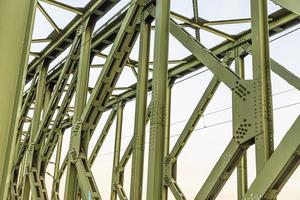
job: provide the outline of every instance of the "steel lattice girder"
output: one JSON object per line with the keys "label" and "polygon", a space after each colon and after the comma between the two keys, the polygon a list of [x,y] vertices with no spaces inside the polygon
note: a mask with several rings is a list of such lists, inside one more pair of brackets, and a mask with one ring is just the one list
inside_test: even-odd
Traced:
{"label": "steel lattice girder", "polygon": [[[21,131],[31,104],[36,104],[34,118],[41,112],[41,90],[36,82],[39,73],[37,69],[30,89],[25,95],[19,126],[19,145],[21,145],[14,170],[15,174],[11,190],[17,193],[17,178],[21,163],[26,150],[28,151],[29,159],[26,172],[32,185],[38,190],[45,192],[44,179],[45,171],[56,144],[61,142],[61,127],[70,127],[72,119],[64,120],[66,112],[76,88],[84,90],[80,96],[77,91],[78,98],[83,98],[87,92],[88,88],[80,83],[76,86],[77,72],[77,60],[88,65],[90,56],[99,53],[108,45],[113,43],[113,47],[106,60],[105,64],[87,105],[75,103],[78,116],[73,117],[73,132],[77,137],[73,136],[69,156],[64,161],[60,170],[56,167],[55,180],[57,185],[68,162],[74,163],[77,170],[81,195],[85,198],[101,199],[90,168],[102,145],[118,109],[118,122],[116,135],[120,140],[122,122],[121,112],[125,103],[137,95],[135,88],[140,89],[139,84],[141,79],[127,91],[114,98],[110,97],[123,67],[127,64],[129,54],[137,37],[141,23],[151,13],[155,18],[155,9],[160,12],[159,17],[164,11],[168,13],[167,2],[159,2],[156,7],[133,1],[131,6],[90,41],[90,45],[80,53],[78,49],[79,37],[75,30],[79,25],[85,30],[81,23],[87,19],[96,21],[105,12],[100,12],[101,6],[105,9],[109,9],[118,1],[98,1],[88,5],[87,13],[83,11],[83,19],[76,19],[64,30],[61,38],[44,51],[42,56],[31,63],[28,76],[29,80],[33,70],[39,65],[47,64],[69,45],[60,48],[61,42],[66,41],[70,43],[74,40],[70,56],[47,77],[47,83],[56,84],[52,95],[44,114],[44,118],[36,131],[37,120],[33,118],[29,131],[31,138],[27,137],[21,141]],[[153,167],[153,172],[149,172],[148,199],[166,198],[164,191],[168,185],[177,199],[185,199],[176,181],[176,172],[174,168],[180,152],[220,82],[224,82],[228,87],[232,89],[235,106],[240,107],[247,105],[248,114],[234,112],[234,130],[233,138],[209,177],[197,195],[196,199],[206,199],[215,198],[249,146],[254,143],[253,138],[258,137],[264,133],[263,137],[270,139],[272,134],[272,124],[268,125],[270,121],[262,123],[265,130],[249,128],[252,132],[241,135],[237,130],[244,120],[248,120],[252,126],[254,122],[261,123],[265,119],[273,118],[271,110],[265,113],[268,117],[259,116],[252,118],[249,114],[257,115],[250,109],[257,108],[261,111],[271,109],[271,93],[263,89],[258,89],[267,100],[267,109],[254,105],[250,102],[261,95],[254,88],[259,87],[270,89],[268,85],[269,60],[260,55],[268,55],[267,19],[264,1],[252,0],[253,16],[264,18],[261,20],[256,20],[257,24],[253,23],[254,34],[266,36],[253,41],[249,31],[236,36],[232,42],[225,42],[209,50],[190,35],[178,24],[171,19],[170,23],[171,33],[194,55],[184,59],[185,63],[179,65],[169,70],[156,67],[163,63],[167,66],[166,52],[168,48],[160,42],[155,43],[157,50],[166,50],[161,54],[157,54],[154,71],[154,80],[145,81],[143,86],[144,96],[148,90],[153,90],[157,97],[152,100],[152,109],[146,113],[142,112],[144,118],[152,112],[152,134],[163,133],[159,136],[167,134],[169,130],[156,124],[164,123],[168,124],[170,102],[163,102],[163,98],[170,100],[171,87],[174,80],[200,68],[204,65],[215,75],[192,115],[170,154],[165,154],[166,158],[155,153],[149,163],[149,168]],[[257,150],[257,157],[261,157],[256,168],[268,174],[268,179],[260,180],[262,176],[257,177],[243,199],[254,195],[258,198],[274,198],[283,186],[286,180],[299,164],[298,141],[295,132],[299,131],[298,118],[269,161],[268,159],[272,152],[272,144],[265,144],[265,139],[261,140],[266,147]],[[122,188],[124,168],[131,154],[136,151],[136,140],[144,138],[144,135],[132,138],[121,160],[119,149],[121,140],[116,141],[112,189],[113,199],[118,194],[120,199],[127,199],[126,195]],[[255,80],[246,81],[226,66],[239,56],[244,56],[252,52],[255,62],[262,61],[266,67],[263,72],[255,68]],[[272,20],[269,24],[269,34],[273,35],[281,28],[286,29],[299,23],[298,15],[283,9],[269,16]],[[88,161],[86,152],[82,150],[88,142],[103,112],[112,108],[111,114]],[[300,79],[271,58],[270,62],[272,70],[292,85],[299,90]],[[157,152],[166,151],[169,136],[150,143]],[[291,5],[297,6],[291,11],[298,13],[297,4],[291,0],[287,2],[273,1],[287,8]],[[168,31],[164,30],[165,26],[158,23],[156,28],[158,37],[165,37]],[[280,160],[279,167],[274,170],[269,169],[278,159],[284,151],[289,155]],[[69,175],[73,180],[71,190],[75,188],[76,175]],[[142,120],[136,122],[142,131],[145,124]],[[57,105],[65,89],[66,93],[60,106]],[[284,148],[291,141],[295,142],[286,152]],[[139,61],[149,62],[146,53]],[[165,107],[165,115],[160,115],[160,107]],[[72,73],[73,78],[70,84],[65,84]],[[28,183],[24,180],[23,188],[28,187]],[[141,166],[144,161],[140,161],[136,166]],[[145,108],[146,100],[140,106]],[[146,45],[147,41],[141,40],[142,44]],[[157,83],[157,87],[152,87],[153,83]],[[57,195],[57,188],[52,193]],[[59,113],[54,117],[55,110]],[[159,80],[165,80],[163,85]],[[38,182],[32,177],[38,177]],[[45,157],[41,158],[39,152]],[[82,70],[82,64],[78,66]],[[243,116],[242,122],[239,116]],[[160,176],[156,174],[164,172]]]}

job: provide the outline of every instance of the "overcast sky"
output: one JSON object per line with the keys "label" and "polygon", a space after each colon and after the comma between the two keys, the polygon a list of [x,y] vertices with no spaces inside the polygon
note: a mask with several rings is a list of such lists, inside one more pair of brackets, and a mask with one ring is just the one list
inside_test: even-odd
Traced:
{"label": "overcast sky", "polygon": [[[193,199],[206,179],[214,165],[222,153],[232,137],[231,112],[231,91],[222,83],[214,97],[182,152],[178,161],[178,182],[187,199]],[[213,74],[208,71],[175,85],[172,90],[171,147],[175,142],[209,82]],[[299,114],[300,106],[299,104],[282,108],[280,107],[300,102],[300,92],[276,75],[272,73],[273,104],[275,109],[274,114],[275,146],[277,146],[282,138]],[[210,20],[218,20],[244,18],[250,18],[250,0],[198,0],[200,17]],[[299,53],[300,49],[300,31],[296,31],[269,44],[271,57],[300,77],[299,65],[300,61]],[[103,199],[109,199],[111,184],[112,165],[115,124],[114,123],[106,140],[92,168],[100,192]],[[133,134],[135,100],[126,105],[124,112],[124,118],[122,142],[122,154]],[[299,187],[300,173],[299,168],[283,189],[278,198],[284,200],[295,200],[300,198],[300,192]],[[41,2],[42,5],[61,29],[76,15],[72,13]],[[53,29],[41,13],[37,10],[33,38],[45,38]],[[192,0],[171,0],[171,10],[179,13],[188,17],[192,17]],[[169,59],[182,59],[191,53],[170,35],[170,46]],[[234,172],[217,199],[236,199],[236,172]],[[201,30],[201,43],[209,48],[223,41],[223,39],[205,31]],[[218,26],[213,27],[231,34],[236,34],[250,27],[250,23],[245,24]],[[135,78],[129,68],[125,68],[117,86],[128,86],[135,82]],[[255,177],[254,149],[252,145],[248,152],[249,186]],[[101,119],[90,144],[90,149],[92,149],[109,113],[105,113]],[[130,0],[122,0],[111,12],[97,23],[97,29],[118,10]],[[125,192],[129,195],[131,159],[125,168]],[[246,59],[246,78],[251,78],[252,68],[252,59],[249,55]],[[101,69],[91,69],[90,86],[95,84]],[[60,0],[61,2],[80,7],[86,4],[88,0],[75,1],[69,0]],[[71,130],[67,130],[64,135],[63,158],[66,154]],[[146,145],[145,161],[144,188],[143,193],[145,197],[145,190],[147,174],[148,145]],[[48,43],[43,44],[33,44],[31,50],[35,52],[41,51]],[[130,56],[130,58],[138,60],[138,40]],[[280,8],[269,2],[269,14]],[[47,175],[48,192],[51,192],[51,177]],[[103,63],[103,59],[95,58],[92,64]],[[49,165],[47,172],[53,175],[53,166]],[[61,197],[64,190],[64,180],[61,181]],[[151,48],[151,61],[153,54],[153,33]],[[149,125],[147,125],[147,142],[148,144]],[[51,66],[60,61],[56,59]],[[67,55],[66,51],[60,59]],[[104,52],[109,53],[109,47]],[[148,100],[152,99],[150,93]],[[191,34],[193,31],[188,30]]]}

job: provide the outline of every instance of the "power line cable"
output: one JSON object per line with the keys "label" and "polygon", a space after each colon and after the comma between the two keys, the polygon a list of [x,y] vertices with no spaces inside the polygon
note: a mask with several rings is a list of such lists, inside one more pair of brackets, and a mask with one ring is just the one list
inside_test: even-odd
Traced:
{"label": "power line cable", "polygon": [[[218,126],[230,123],[233,121],[231,120],[225,120],[227,121],[223,121],[208,125],[204,127],[204,126],[193,130],[192,132],[196,132],[202,130],[207,129]],[[274,111],[281,110],[285,108],[291,107],[295,106],[300,105],[300,101],[298,102],[297,102],[290,104],[281,106],[273,109]],[[113,154],[114,153],[116,152],[114,151],[110,152],[109,152],[97,155],[96,157],[99,158],[97,157],[102,157]],[[173,138],[178,137],[182,134],[173,134],[175,135],[171,135],[170,138]],[[121,149],[121,151],[125,151],[127,149]],[[149,144],[149,142],[144,143],[147,144]]]}

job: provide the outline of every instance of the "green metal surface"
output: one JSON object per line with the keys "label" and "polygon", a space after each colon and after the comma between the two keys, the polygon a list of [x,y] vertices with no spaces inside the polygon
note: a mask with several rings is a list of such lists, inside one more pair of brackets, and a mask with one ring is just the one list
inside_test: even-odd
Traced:
{"label": "green metal surface", "polygon": [[166,127],[166,110],[167,104],[166,99],[166,95],[168,84],[168,72],[167,68],[168,64],[169,32],[169,23],[170,1],[166,0],[164,1],[158,1],[156,7],[156,20],[154,56],[154,65],[152,89],[151,117],[150,122],[150,139],[149,150],[148,169],[147,192],[147,200],[166,199],[167,188],[166,187],[163,180],[164,176],[164,158],[167,147],[165,141],[167,137]]}
{"label": "green metal surface", "polygon": [[271,81],[271,77],[269,58],[269,42],[268,25],[267,4],[267,0],[251,0],[252,32],[252,43],[253,73],[253,79],[259,80],[259,93],[257,98],[258,104],[262,104],[257,117],[260,117],[260,125],[262,126],[263,132],[256,136],[256,172],[258,175],[262,167],[263,167],[273,151],[273,113]]}
{"label": "green metal surface", "polygon": [[147,91],[149,64],[150,42],[151,28],[151,24],[146,22],[142,22],[140,26],[140,42],[139,63],[136,94],[135,122],[134,135],[134,142],[132,156],[131,186],[130,189],[130,200],[138,199],[142,199],[143,177],[144,158],[145,142],[146,115],[147,99]]}
{"label": "green metal surface", "polygon": [[[61,29],[48,13],[46,7],[38,2],[26,1],[19,2],[17,8],[12,1],[5,0],[0,2],[0,26],[6,28],[5,32],[0,29],[0,67],[6,73],[0,73],[0,93],[6,95],[0,99],[0,199],[50,199],[59,200],[64,193],[64,199],[70,200],[74,199],[101,200],[103,195],[98,188],[104,188],[96,183],[96,171],[92,169],[113,123],[116,117],[116,125],[112,163],[111,186],[109,196],[111,200],[141,200],[144,196],[148,200],[168,200],[172,196],[177,200],[189,199],[181,188],[181,179],[177,178],[181,152],[186,148],[188,141],[221,83],[225,84],[232,93],[232,138],[212,169],[207,172],[208,176],[203,185],[199,185],[196,200],[216,199],[235,169],[237,170],[237,200],[258,199],[276,199],[279,193],[300,164],[299,147],[299,116],[274,151],[273,144],[273,116],[271,70],[299,92],[300,86],[299,77],[290,70],[270,57],[269,52],[270,37],[299,24],[300,3],[294,0],[272,0],[277,4],[285,8],[268,15],[268,0],[251,0],[251,18],[209,21],[199,16],[198,5],[203,9],[200,1],[192,0],[193,19],[170,10],[173,1],[165,0],[155,1],[133,0],[109,20],[99,29],[94,31],[95,24],[117,4],[119,0],[103,0],[91,1],[83,8],[77,8],[67,4],[51,0],[40,0],[45,3],[77,14],[66,27]],[[177,138],[171,146],[171,122],[172,114],[173,91],[177,80],[205,67],[213,74],[212,78]],[[31,43],[51,42],[42,52],[28,52],[36,6],[54,29],[48,38],[34,39]],[[124,137],[123,130],[127,122],[125,105],[136,99],[134,113],[130,113],[134,118],[133,135],[128,144],[123,148]],[[169,59],[169,38],[170,33],[193,55],[180,59]],[[251,29],[235,35],[218,30],[214,25],[251,23]],[[248,164],[247,151],[251,145],[255,145],[255,155],[256,175],[253,182],[248,185]],[[203,45],[206,36],[199,35],[201,29],[226,39],[225,41],[209,49]],[[134,84],[127,86],[119,85],[119,79],[125,67],[129,67],[136,79]],[[252,78],[245,80],[245,58],[252,54]],[[48,67],[60,54],[71,46],[68,56],[49,71]],[[105,112],[110,113],[101,128],[92,148],[90,143],[102,117]],[[101,70],[95,85],[89,87],[89,76],[95,67]],[[65,135],[66,130],[71,130],[70,143],[67,155],[63,158]],[[132,59],[130,55],[139,35],[138,61]],[[149,144],[148,168],[144,167],[145,145]],[[92,61],[97,56],[105,60],[104,64],[92,66]],[[146,125],[150,120],[150,138],[146,141]],[[30,82],[28,90],[23,92],[25,79]],[[35,56],[33,60],[26,66],[29,54]],[[151,37],[155,33],[153,50],[151,46]],[[187,27],[193,29],[194,36],[187,31]],[[53,165],[53,175],[47,170]],[[102,52],[111,45],[109,53]],[[153,62],[149,60],[154,50]],[[233,62],[236,70],[229,68]],[[65,173],[65,185],[61,185]],[[54,179],[50,181],[46,179],[48,175]],[[52,184],[52,189],[48,191],[48,184]],[[151,104],[147,105],[151,95]]]}
{"label": "green metal surface", "polygon": [[[6,73],[0,73],[0,90],[1,94],[7,97],[1,97],[0,110],[1,115],[0,126],[0,134],[1,135],[0,146],[0,199],[6,199],[8,194],[9,178],[10,179],[13,162],[13,156],[15,153],[14,143],[15,145],[17,138],[16,126],[17,127],[19,116],[19,108],[22,100],[21,95],[23,90],[24,76],[26,73],[29,54],[30,42],[32,35],[32,31],[35,13],[36,1],[18,1],[18,6],[14,7],[16,2],[10,1],[1,1],[0,4],[1,15],[0,20],[1,31],[0,36],[0,56],[1,54],[0,62],[1,70]],[[5,31],[3,31],[3,27],[5,27]]]}

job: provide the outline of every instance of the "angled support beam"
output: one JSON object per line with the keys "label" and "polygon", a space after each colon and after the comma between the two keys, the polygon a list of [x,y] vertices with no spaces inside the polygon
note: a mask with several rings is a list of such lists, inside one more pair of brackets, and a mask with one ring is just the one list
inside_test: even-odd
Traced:
{"label": "angled support beam", "polygon": [[[31,142],[28,146],[30,147],[28,149],[30,154],[29,158],[31,161],[27,163],[27,168],[31,170],[29,174],[29,179],[32,181],[36,181],[37,183],[33,182],[30,183],[31,190],[33,191],[33,195],[38,193],[41,198],[47,198],[44,192],[45,190],[39,186],[44,186],[43,182],[40,183],[41,179],[43,181],[43,177],[40,177],[40,169],[39,165],[40,151],[43,144],[44,139],[52,118],[56,109],[63,92],[62,92],[67,83],[69,76],[72,72],[72,67],[73,69],[75,63],[72,60],[73,53],[75,52],[79,41],[75,38],[74,44],[71,49],[69,58],[66,62],[63,69],[51,98],[48,106],[46,110],[44,110],[44,114],[42,119],[40,123],[38,123],[38,128],[34,135],[30,138]],[[28,187],[24,187],[25,190],[21,191],[26,197],[26,200],[29,191]],[[38,96],[43,97],[43,93]],[[43,78],[46,79],[46,75],[44,75]],[[34,192],[35,189],[38,192]],[[24,184],[27,185],[29,184]],[[43,197],[42,195],[43,192]]]}
{"label": "angled support beam", "polygon": [[90,155],[89,160],[90,165],[92,165],[97,157],[97,155],[101,148],[104,142],[107,135],[108,134],[112,124],[116,116],[116,109],[112,109],[108,118],[104,126],[96,143]]}
{"label": "angled support beam", "polygon": [[[45,90],[46,78],[48,67],[47,65],[44,65],[44,62],[42,62],[39,69],[39,76],[36,95],[35,100],[35,105],[32,123],[31,124],[31,129],[29,142],[29,146],[25,162],[26,162],[26,172],[25,174],[22,192],[22,196],[21,198],[25,200],[29,199],[30,189],[31,191],[32,198],[37,199],[47,199],[47,194],[45,190],[42,186],[42,184],[37,172],[38,168],[35,164],[33,155],[35,146],[34,141],[35,136],[37,135],[38,129],[40,123],[41,115],[43,107],[43,102]],[[36,179],[32,178],[36,175]]]}
{"label": "angled support beam", "polygon": [[82,114],[81,118],[83,130],[82,131],[86,132],[89,127],[92,136],[97,123],[105,109],[106,103],[108,102],[117,81],[121,73],[123,68],[126,64],[130,53],[137,38],[138,34],[137,29],[136,31],[137,21],[140,17],[140,13],[143,7],[134,2],[127,12],[125,17],[119,30],[107,59],[90,97],[88,102]]}
{"label": "angled support beam", "polygon": [[[92,166],[94,162],[97,157],[97,155],[101,148],[108,133],[115,118],[116,114],[116,109],[112,109],[112,110],[106,122],[94,147],[89,158],[89,164]],[[62,176],[67,165],[67,158],[66,156],[64,160],[62,163],[62,167],[60,168],[58,177],[62,177]]]}
{"label": "angled support beam", "polygon": [[165,179],[166,185],[168,185],[176,199],[181,199],[183,200],[187,198],[185,196],[178,185],[176,181],[176,174],[174,174],[174,168],[176,167],[176,163],[178,158],[188,139],[191,134],[196,126],[200,118],[203,114],[207,106],[212,98],[218,87],[220,83],[216,77],[213,77],[213,78],[209,84],[203,95],[200,99],[190,118],[187,123],[179,137],[170,153],[166,158],[165,160],[166,170]]}
{"label": "angled support beam", "polygon": [[[217,29],[215,29],[211,27],[202,25],[202,24],[195,22],[186,17],[174,12],[171,12],[171,16],[174,18],[184,22],[188,24],[192,27],[196,29],[202,29],[214,34],[221,37],[226,39],[230,41],[235,41],[233,37],[230,35]],[[196,39],[199,41],[197,37]]]}
{"label": "angled support beam", "polygon": [[[186,75],[194,71],[203,67],[204,66],[202,62],[197,59],[193,57],[190,56],[184,59],[188,62],[178,65],[170,69],[169,70],[169,77],[170,79],[174,79],[185,76]],[[231,51],[233,47],[236,47],[240,45],[244,45],[245,43],[249,43],[251,40],[251,34],[250,30],[242,34],[237,38],[235,42],[228,42],[221,44],[217,45],[210,49],[217,57],[223,57],[226,52]],[[295,14],[293,13],[289,13],[284,16],[273,21],[269,22],[269,31],[271,31],[279,27],[285,26],[287,24],[292,21],[296,20],[299,17]],[[134,98],[135,96],[135,92],[136,91],[132,90],[131,91],[127,91],[119,95],[118,94],[118,98],[112,99],[108,102],[107,107],[107,108],[111,108],[113,105],[122,100],[123,101],[129,100]],[[150,85],[152,80],[149,80],[148,85]],[[148,91],[151,91],[151,88],[149,86]],[[155,13],[150,14],[155,17]],[[135,84],[131,86],[134,88],[136,86]]]}
{"label": "angled support beam", "polygon": [[233,112],[233,138],[227,147],[208,177],[201,189],[196,196],[195,200],[211,199],[215,199],[232,173],[235,168],[238,164],[248,148],[248,147],[254,143],[254,138],[258,135],[262,133],[262,127],[255,125],[261,123],[261,104],[257,104],[256,102],[259,95],[259,90],[257,90],[258,82],[257,80],[241,80],[240,82],[243,86],[239,85],[232,92],[233,97],[235,106],[235,112]]}
{"label": "angled support beam", "polygon": [[131,67],[129,68],[133,71],[132,72],[137,79],[138,79],[138,74],[135,68]]}
{"label": "angled support beam", "polygon": [[170,179],[169,179],[167,183],[166,183],[171,191],[176,200],[187,200],[187,199],[182,191],[179,186],[176,180],[174,179],[176,178],[172,178]]}
{"label": "angled support beam", "polygon": [[55,166],[54,171],[54,175],[53,179],[51,195],[51,199],[55,200],[59,200],[59,184],[60,180],[59,175],[59,170],[61,158],[61,154],[63,138],[63,131],[65,130],[61,130],[58,134],[58,140],[56,150]]}
{"label": "angled support beam", "polygon": [[203,25],[208,26],[222,25],[233,24],[247,23],[251,23],[251,18],[243,18],[239,19],[235,19],[221,20],[212,21],[204,22]]}
{"label": "angled support beam", "polygon": [[41,168],[45,170],[55,147],[56,141],[58,140],[58,136],[62,125],[63,124],[63,120],[66,115],[69,106],[71,102],[75,92],[75,89],[77,78],[76,76],[79,70],[75,69],[73,78],[72,78],[67,90],[65,94],[61,104],[57,110],[57,114],[54,120],[53,121],[51,129],[48,133],[47,137],[47,141],[42,145],[41,150],[41,155],[45,156],[46,158],[47,159],[42,159]]}
{"label": "angled support beam", "polygon": [[248,191],[241,200],[254,199],[252,198],[261,199],[275,199],[281,190],[284,185],[299,165],[300,163],[300,117],[298,117],[292,126],[282,140],[268,161],[263,168],[260,173],[255,179],[251,185]]}
{"label": "angled support beam", "polygon": [[48,107],[45,111],[45,114],[39,126],[38,134],[36,136],[34,140],[36,144],[39,144],[41,141],[45,132],[47,130],[55,111],[62,96],[65,87],[66,87],[69,77],[74,71],[74,67],[76,63],[76,61],[74,58],[78,51],[78,47],[80,42],[80,40],[78,36],[76,36],[69,53],[68,58],[64,64],[63,68],[61,72],[58,80],[54,90],[51,96]]}
{"label": "angled support beam", "polygon": [[[270,66],[271,70],[288,83],[292,86],[299,90],[300,90],[300,78],[296,75],[287,69],[282,65],[276,61],[274,59],[270,58]],[[249,46],[248,51],[252,53],[252,45],[250,48],[250,44],[248,44]]]}
{"label": "angled support beam", "polygon": [[52,41],[53,40],[46,38],[42,38],[44,39],[33,39],[32,38],[31,43],[47,43]]}
{"label": "angled support beam", "polygon": [[188,121],[179,137],[169,155],[169,157],[173,159],[177,159],[178,158],[188,139],[191,134],[196,126],[200,118],[203,114],[205,110],[212,98],[218,87],[220,83],[220,81],[214,76],[210,82],[207,88],[200,99],[197,105]]}
{"label": "angled support beam", "polygon": [[40,56],[38,52],[29,52],[29,55],[34,57],[39,58]]}
{"label": "angled support beam", "polygon": [[68,5],[60,2],[59,1],[51,0],[40,0],[40,1],[53,5],[58,7],[69,11],[75,13],[79,15],[83,15],[82,11],[79,9]]}
{"label": "angled support beam", "polygon": [[300,15],[300,5],[298,0],[271,0],[276,4],[277,4],[282,7],[287,9],[297,14],[298,15]]}
{"label": "angled support beam", "polygon": [[[70,24],[59,34],[55,34],[51,43],[42,51],[41,56],[40,58],[36,59],[33,60],[29,65],[27,74],[32,73],[41,61],[42,60],[48,57],[58,46],[62,46],[62,45],[65,41],[69,41],[70,35],[75,35],[77,28],[90,16],[95,12],[97,12],[97,9],[104,10],[107,12],[116,4],[120,1],[119,0],[113,1],[99,0],[91,2],[92,3],[87,5],[89,6],[82,12],[84,13],[80,18],[76,18],[70,22]],[[100,18],[106,13],[100,13],[98,12]],[[72,39],[76,38],[74,36],[70,38]],[[27,76],[28,79],[31,79],[30,76]]]}
{"label": "angled support beam", "polygon": [[[64,98],[63,104],[58,108],[58,104],[68,84],[67,83],[71,74],[76,73],[75,67],[76,63],[74,59],[74,55],[76,55],[78,51],[77,48],[79,44],[79,40],[77,36],[74,41],[67,60],[64,64],[64,66],[54,90],[53,91],[50,99],[48,105],[44,111],[44,114],[37,133],[34,139],[34,141],[37,146],[35,150],[35,157],[41,153],[42,147],[45,149],[43,142],[44,139],[55,112],[58,109],[60,114],[64,113],[68,104],[66,100],[69,96],[66,95]],[[55,124],[59,125],[63,117],[62,115],[58,115],[54,120]],[[67,94],[71,96],[74,85],[70,84],[68,88]],[[75,74],[71,80],[71,83],[74,83],[76,81]],[[50,133],[56,131],[57,133],[56,127],[53,129],[51,129]]]}
{"label": "angled support beam", "polygon": [[76,68],[71,81],[65,94],[61,104],[57,111],[57,114],[52,125],[51,129],[48,133],[46,142],[44,143],[43,144],[41,148],[40,153],[43,157],[39,161],[40,173],[40,177],[44,177],[46,172],[46,169],[51,158],[51,156],[55,148],[55,144],[57,143],[58,139],[61,129],[63,129],[63,120],[65,117],[69,106],[71,102],[74,95],[77,78],[77,70]]}
{"label": "angled support beam", "polygon": [[119,168],[120,170],[124,170],[124,168],[126,165],[131,156],[133,150],[134,138],[132,138],[126,148],[120,160],[119,164]]}
{"label": "angled support beam", "polygon": [[272,71],[282,78],[291,85],[293,86],[300,91],[300,78],[298,77],[294,74],[288,70],[283,66],[274,60],[272,59],[271,58],[270,63]]}
{"label": "angled support beam", "polygon": [[[126,63],[131,50],[137,37],[137,32],[135,29],[137,20],[141,11],[142,7],[136,3],[134,3],[126,14],[113,46],[98,80],[87,105],[83,111],[80,119],[77,123],[74,129],[75,133],[73,140],[77,146],[77,148],[72,149],[69,157],[71,162],[74,162],[78,171],[78,179],[83,180],[88,186],[79,181],[81,191],[85,198],[90,198],[101,199],[100,195],[95,182],[88,163],[85,164],[86,160],[84,157],[85,152],[81,152],[78,161],[77,158],[77,152],[82,149],[78,147],[78,141],[76,137],[80,139],[81,137],[88,138],[86,141],[90,138],[104,110],[105,105],[108,100],[124,66]],[[92,122],[93,128],[89,127]],[[85,163],[84,167],[80,166]],[[71,194],[73,190],[69,190]]]}
{"label": "angled support beam", "polygon": [[47,20],[55,30],[57,33],[60,33],[60,29],[57,25],[49,15],[46,11],[40,4],[39,2],[37,5],[37,7],[41,12]]}
{"label": "angled support beam", "polygon": [[86,159],[86,155],[84,153],[80,153],[77,162],[74,164],[76,165],[78,181],[78,184],[80,188],[82,198],[90,200],[90,199],[95,200],[101,200],[101,197],[99,192],[94,178],[91,169],[91,167]]}
{"label": "angled support beam", "polygon": [[235,88],[236,86],[236,82],[240,80],[240,79],[237,74],[236,74],[226,65],[219,60],[211,51],[207,49],[199,43],[196,39],[191,36],[172,20],[170,22],[170,31],[173,36],[179,41],[200,61],[211,70],[214,75],[220,80],[224,82],[229,88]]}
{"label": "angled support beam", "polygon": [[238,144],[234,139],[232,139],[226,148],[222,155],[218,161],[207,179],[195,198],[195,200],[214,199],[215,199],[217,195],[220,191],[225,183],[228,179],[232,173],[241,157],[244,155],[245,151],[249,146],[247,143],[243,145]]}
{"label": "angled support beam", "polygon": [[20,144],[21,140],[21,132],[22,134],[24,124],[26,120],[27,115],[29,111],[30,107],[32,104],[33,103],[36,91],[36,82],[38,77],[39,71],[37,70],[32,80],[32,82],[30,86],[30,88],[27,92],[25,99],[23,100],[22,107],[20,113],[20,118],[18,124],[18,128],[17,141],[16,145]]}

